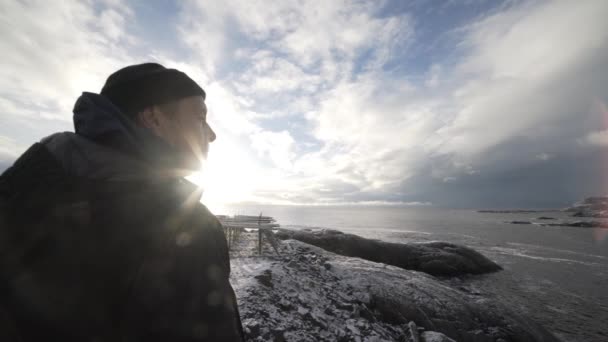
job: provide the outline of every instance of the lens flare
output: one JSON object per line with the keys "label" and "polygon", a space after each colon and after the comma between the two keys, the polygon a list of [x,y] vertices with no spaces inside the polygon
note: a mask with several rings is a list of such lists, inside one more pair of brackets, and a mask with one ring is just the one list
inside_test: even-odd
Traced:
{"label": "lens flare", "polygon": [[603,243],[607,239],[608,235],[608,229],[602,228],[595,228],[594,227],[593,232],[594,241],[599,243]]}
{"label": "lens flare", "polygon": [[[608,106],[602,101],[598,99],[595,103],[597,110],[602,119],[603,127],[604,130],[608,130]],[[603,243],[607,239],[608,235],[608,229],[602,228],[593,228],[593,237],[595,242],[599,243]],[[604,178],[603,180],[604,186],[602,187],[607,194],[608,192],[608,178],[606,172],[608,172],[608,158],[603,158],[602,166],[603,170],[602,174]],[[602,153],[606,153],[603,150]]]}

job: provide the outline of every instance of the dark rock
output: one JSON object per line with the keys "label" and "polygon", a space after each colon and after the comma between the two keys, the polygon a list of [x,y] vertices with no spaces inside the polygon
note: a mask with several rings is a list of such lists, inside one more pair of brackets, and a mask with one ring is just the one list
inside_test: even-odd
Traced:
{"label": "dark rock", "polygon": [[499,214],[510,213],[516,214],[523,213],[532,213],[541,212],[537,210],[524,210],[516,209],[514,210],[479,210],[476,212],[481,213],[495,213]]}
{"label": "dark rock", "polygon": [[540,216],[542,217],[538,217],[537,220],[554,220],[556,219],[552,217]]}
{"label": "dark rock", "polygon": [[295,239],[344,256],[357,257],[376,262],[384,263],[406,269],[420,271],[439,276],[454,276],[462,274],[479,274],[497,271],[502,269],[501,267],[473,249],[445,242],[434,242],[403,244],[366,239],[355,235],[333,230],[301,231],[280,229],[276,234],[279,239]]}
{"label": "dark rock", "polygon": [[374,316],[373,312],[370,311],[366,305],[362,304],[360,307],[359,311],[359,315],[363,318],[367,319],[368,321],[375,322],[376,320],[375,316]]}
{"label": "dark rock", "polygon": [[591,228],[600,226],[601,225],[597,222],[579,221],[575,222],[572,222],[567,224],[568,226],[573,227],[578,227]]}
{"label": "dark rock", "polygon": [[350,337],[349,337],[345,335],[346,336],[340,336],[337,341],[338,342],[349,342],[351,341]]}
{"label": "dark rock", "polygon": [[532,224],[532,222],[528,221],[512,221],[509,223],[514,224]]}
{"label": "dark rock", "polygon": [[430,260],[432,261],[425,262],[421,264],[421,269],[424,269],[426,273],[437,275],[449,275],[458,274],[458,270],[453,266],[441,260]]}
{"label": "dark rock", "polygon": [[284,333],[285,333],[284,329],[280,329],[273,329],[271,332],[272,335],[275,342],[284,342],[285,340],[285,338]]}
{"label": "dark rock", "polygon": [[273,287],[272,280],[272,274],[270,270],[265,270],[262,274],[255,276],[255,280],[256,278],[261,284],[271,288]]}
{"label": "dark rock", "polygon": [[337,302],[339,303],[336,303],[336,307],[341,310],[352,311],[354,308],[353,304],[341,302]]}
{"label": "dark rock", "polygon": [[572,227],[587,228],[601,228],[608,229],[608,223],[596,221],[576,221],[574,222],[570,222],[552,223],[542,224],[542,226]]}

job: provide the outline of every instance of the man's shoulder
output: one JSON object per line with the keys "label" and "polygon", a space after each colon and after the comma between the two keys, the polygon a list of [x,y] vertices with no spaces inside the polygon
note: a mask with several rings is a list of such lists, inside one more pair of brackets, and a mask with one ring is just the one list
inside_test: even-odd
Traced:
{"label": "man's shoulder", "polygon": [[191,220],[192,220],[189,225],[191,227],[198,230],[202,229],[203,231],[210,230],[219,231],[223,231],[222,225],[215,215],[203,204],[197,201],[196,203],[192,203],[190,208]]}
{"label": "man's shoulder", "polygon": [[56,160],[53,156],[53,154],[49,148],[50,143],[56,145],[61,140],[67,140],[67,132],[63,133],[56,133],[45,138],[40,141],[33,144],[24,152],[18,157],[10,168],[5,171],[12,169],[14,173],[16,168],[21,168],[26,165],[31,166],[44,166],[49,162],[53,161],[55,162],[50,164],[56,164]]}
{"label": "man's shoulder", "polygon": [[60,159],[58,159],[55,152],[61,145],[65,145],[67,141],[71,140],[75,134],[68,132],[63,132],[51,135],[32,145],[15,160],[13,164],[0,175],[0,182],[7,186],[7,183],[11,183],[16,182],[21,184],[42,181],[49,181],[48,177],[56,177],[65,171]]}
{"label": "man's shoulder", "polygon": [[0,188],[3,193],[13,192],[18,188],[21,193],[24,188],[44,184],[51,185],[60,180],[63,175],[61,164],[57,160],[42,143],[35,143],[26,150],[8,169],[4,171],[0,177]]}
{"label": "man's shoulder", "polygon": [[205,220],[208,226],[209,226],[214,229],[223,231],[223,227],[221,223],[218,219],[204,204],[200,203],[198,203],[198,207],[199,215],[201,215]]}

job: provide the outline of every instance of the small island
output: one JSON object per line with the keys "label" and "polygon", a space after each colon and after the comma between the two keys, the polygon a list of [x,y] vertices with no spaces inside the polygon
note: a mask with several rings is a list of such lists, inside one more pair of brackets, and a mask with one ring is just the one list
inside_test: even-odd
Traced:
{"label": "small island", "polygon": [[577,203],[570,207],[564,209],[562,211],[571,212],[573,217],[579,217],[602,218],[608,218],[608,196],[597,196],[593,197],[589,197],[585,199],[581,202]]}
{"label": "small island", "polygon": [[545,211],[537,210],[531,210],[517,209],[513,209],[511,210],[479,210],[476,212],[481,213],[504,214],[511,214],[532,213],[543,212],[552,211],[550,210],[543,210]]}
{"label": "small island", "polygon": [[[522,209],[510,210],[478,210],[477,213],[504,214],[521,214],[555,212],[572,213],[568,216],[579,218],[578,220],[558,220],[556,217],[542,216],[535,219],[542,222],[533,222],[529,218],[507,221],[505,223],[517,225],[534,225],[548,227],[565,227],[588,228],[608,229],[608,220],[583,220],[586,219],[601,219],[608,218],[608,196],[596,196],[589,197],[577,203],[570,207],[562,209],[542,210],[526,210]],[[555,221],[549,223],[543,221]]]}

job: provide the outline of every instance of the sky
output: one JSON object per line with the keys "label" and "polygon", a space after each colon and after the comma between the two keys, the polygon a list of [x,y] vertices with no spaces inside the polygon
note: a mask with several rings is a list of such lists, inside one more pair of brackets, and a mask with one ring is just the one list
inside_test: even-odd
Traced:
{"label": "sky", "polygon": [[608,0],[522,1],[472,0],[450,1],[304,1],[146,1],[142,0],[66,1],[1,1],[0,9],[0,171],[8,167],[30,145],[53,132],[73,130],[71,109],[82,91],[99,92],[108,75],[122,67],[143,62],[155,62],[184,71],[207,91],[208,120],[219,138],[211,145],[209,159],[195,179],[204,185],[203,203],[253,202],[271,204],[389,204],[479,208],[549,208],[566,206],[589,195],[605,195],[608,190]]}

